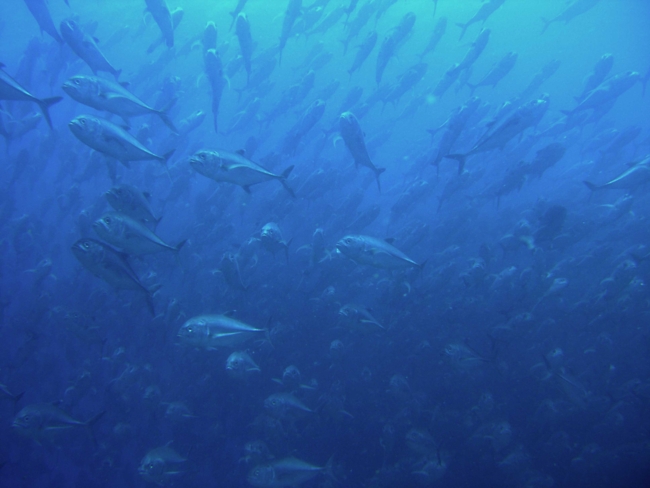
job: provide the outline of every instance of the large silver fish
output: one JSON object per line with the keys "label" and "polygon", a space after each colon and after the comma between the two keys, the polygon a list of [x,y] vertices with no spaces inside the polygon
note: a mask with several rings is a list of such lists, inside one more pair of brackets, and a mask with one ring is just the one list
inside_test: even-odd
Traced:
{"label": "large silver fish", "polygon": [[592,191],[613,189],[620,190],[632,190],[646,183],[650,182],[650,155],[645,158],[645,159],[629,168],[617,177],[601,185],[597,185],[588,181],[584,181],[585,185]]}
{"label": "large silver fish", "polygon": [[379,168],[375,166],[371,160],[366,147],[364,138],[364,134],[356,117],[353,113],[348,111],[341,114],[339,120],[341,137],[342,137],[355,162],[355,166],[364,166],[370,169],[374,172],[379,190],[381,190],[379,177],[385,170],[385,168]]}
{"label": "large silver fish", "polygon": [[31,404],[26,406],[18,412],[12,424],[12,428],[23,435],[30,437],[38,441],[43,439],[55,432],[76,427],[83,427],[89,429],[106,413],[102,411],[87,421],[82,421],[75,419],[59,408],[52,404],[44,403],[38,404]]}
{"label": "large silver fish", "polygon": [[170,447],[171,441],[163,446],[148,451],[141,461],[138,471],[140,475],[146,481],[155,483],[161,486],[163,486],[173,478],[183,473],[178,465],[186,461],[187,459],[178,454],[175,450]]}
{"label": "large silver fish", "polygon": [[324,474],[332,478],[331,469],[331,460],[323,467],[312,465],[293,457],[272,461],[266,464],[259,465],[253,468],[249,473],[247,477],[248,482],[253,486],[259,488],[264,488],[295,487],[315,477],[320,474]]}
{"label": "large silver fish", "polygon": [[96,150],[116,159],[126,166],[131,161],[156,160],[165,164],[174,152],[173,150],[162,156],[153,153],[143,145],[133,136],[124,129],[105,119],[88,115],[81,115],[72,120],[68,125],[73,134],[83,143]]}
{"label": "large silver fish", "polygon": [[166,125],[175,132],[178,132],[166,113],[175,101],[175,99],[166,107],[161,110],[154,109],[146,104],[120,84],[99,77],[78,75],[71,78],[63,84],[62,89],[75,100],[83,104],[101,111],[106,111],[122,117],[128,123],[129,117],[151,114],[159,116]]}
{"label": "large silver fish", "polygon": [[174,246],[169,245],[163,241],[152,231],[142,223],[126,215],[116,212],[109,212],[104,215],[93,223],[93,227],[99,236],[110,244],[122,250],[128,254],[141,255],[155,253],[167,250],[178,253],[185,243],[185,240]]}
{"label": "large silver fish", "polygon": [[104,194],[109,204],[117,211],[139,221],[156,226],[162,218],[156,218],[151,210],[149,202],[150,194],[130,185],[117,185],[109,190]]}
{"label": "large silver fish", "polygon": [[225,315],[201,315],[187,320],[181,327],[177,335],[182,342],[191,346],[213,350],[219,347],[229,347],[237,345],[259,336],[268,332],[266,329],[259,329]]}
{"label": "large silver fish", "polygon": [[201,150],[189,158],[189,164],[199,173],[218,182],[228,182],[241,186],[246,192],[250,193],[250,186],[268,181],[275,180],[279,181],[290,194],[295,197],[293,190],[289,187],[286,181],[294,166],[289,166],[279,175],[268,171],[256,163],[245,157],[243,150],[233,153],[221,150]]}
{"label": "large silver fish", "polygon": [[73,244],[72,251],[75,256],[81,263],[85,267],[96,276],[102,279],[115,288],[120,289],[134,290],[143,294],[147,302],[148,307],[151,313],[154,314],[152,292],[143,286],[123,255],[119,253],[107,245],[90,238],[82,238]]}
{"label": "large silver fish", "polygon": [[66,42],[77,55],[90,67],[94,74],[100,71],[111,73],[117,80],[122,72],[112,66],[98,47],[94,38],[83,32],[80,26],[73,19],[67,19],[62,21],[60,27],[61,35]]}
{"label": "large silver fish", "polygon": [[336,247],[337,252],[345,255],[356,262],[362,264],[367,264],[375,267],[389,269],[423,268],[425,263],[419,264],[414,261],[387,241],[364,235],[347,235],[337,242]]}

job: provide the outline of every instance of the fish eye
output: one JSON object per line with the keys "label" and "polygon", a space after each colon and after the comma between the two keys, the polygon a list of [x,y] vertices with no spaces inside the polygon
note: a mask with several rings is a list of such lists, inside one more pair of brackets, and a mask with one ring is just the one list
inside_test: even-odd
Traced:
{"label": "fish eye", "polygon": [[193,328],[190,326],[191,327],[187,327],[187,329],[186,329],[188,333],[192,333],[193,332]]}
{"label": "fish eye", "polygon": [[85,249],[89,249],[90,247],[90,246],[88,242],[84,242],[82,245],[83,248]]}
{"label": "fish eye", "polygon": [[84,119],[80,119],[80,124],[85,126],[86,124],[86,120]]}
{"label": "fish eye", "polygon": [[111,218],[109,217],[105,217],[104,219],[105,223],[110,224],[111,222]]}
{"label": "fish eye", "polygon": [[79,79],[75,79],[74,81],[73,79],[73,83],[76,85],[80,85],[80,81]]}

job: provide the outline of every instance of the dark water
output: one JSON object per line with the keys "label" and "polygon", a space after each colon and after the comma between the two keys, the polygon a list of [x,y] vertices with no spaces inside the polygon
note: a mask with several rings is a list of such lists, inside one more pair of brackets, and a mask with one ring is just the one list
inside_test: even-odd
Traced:
{"label": "dark water", "polygon": [[[244,2],[253,42],[249,83],[232,16],[236,0],[167,2],[184,13],[168,48],[144,1],[4,1],[0,9],[0,61],[5,65],[1,92],[0,293],[0,487],[170,486],[531,487],[642,487],[650,484],[650,294],[650,228],[649,95],[644,93],[650,66],[649,4],[642,0],[508,1],[461,32],[460,26],[491,4],[474,1],[360,0],[353,10],[327,18],[357,2],[303,0],[291,24],[287,0]],[[61,86],[72,76],[92,76],[92,71],[59,36],[62,21],[72,18],[87,36],[81,48],[101,50],[129,91],[151,107],[168,109],[169,125],[155,114],[122,118],[75,101]],[[127,245],[108,248],[92,224],[112,209],[104,193],[125,183],[149,194],[158,237],[179,250],[137,255]],[[246,157],[277,175],[259,184],[216,182],[197,172],[189,159],[199,150],[243,150]],[[178,333],[185,322],[205,314],[225,314],[260,330],[187,342]],[[122,128],[96,135],[90,148],[65,125],[80,115],[100,117]],[[152,159],[120,164],[111,152],[125,147],[129,132],[156,155],[170,155],[166,164]],[[358,153],[356,168],[349,147],[356,148],[338,119],[345,110],[354,113],[376,174]],[[36,102],[12,100],[7,75],[36,98],[64,97],[49,108],[53,127],[49,130]],[[70,249],[81,238],[94,238],[106,253],[92,273]],[[472,88],[511,50],[517,61],[498,83]],[[376,61],[386,38],[394,39],[411,19],[380,77]],[[348,75],[361,44],[375,30],[378,40],[360,68]],[[226,362],[232,353],[246,353],[254,365],[229,371]],[[346,248],[345,235],[360,236],[367,247],[360,256]],[[442,17],[448,24],[434,50],[424,50]],[[42,34],[27,5],[51,23],[57,30]],[[262,229],[269,221],[277,224],[283,236],[272,243]],[[491,30],[485,48],[472,59],[482,28]],[[203,34],[209,21],[216,25],[216,47]],[[444,91],[439,84],[447,72],[457,80]],[[320,98],[325,113],[306,122]],[[595,83],[588,79],[598,64],[603,69]],[[186,120],[202,110],[195,128]],[[134,220],[141,232],[155,226]],[[343,104],[353,88],[362,94]],[[215,165],[223,170],[239,155]],[[111,285],[101,276],[118,273]],[[97,74],[113,83],[110,71]]]}

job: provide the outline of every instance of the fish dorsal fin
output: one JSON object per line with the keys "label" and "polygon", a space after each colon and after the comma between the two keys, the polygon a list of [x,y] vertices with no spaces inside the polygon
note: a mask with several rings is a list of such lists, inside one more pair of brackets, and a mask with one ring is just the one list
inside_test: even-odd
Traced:
{"label": "fish dorsal fin", "polygon": [[233,317],[236,312],[236,310],[232,309],[234,310],[229,310],[224,312],[222,315],[229,317]]}
{"label": "fish dorsal fin", "polygon": [[242,156],[246,156],[246,152],[245,149],[240,149],[236,151],[236,154],[238,154]]}
{"label": "fish dorsal fin", "polygon": [[387,243],[392,245],[394,243],[395,239],[396,238],[389,237],[388,238],[384,238],[384,241]]}

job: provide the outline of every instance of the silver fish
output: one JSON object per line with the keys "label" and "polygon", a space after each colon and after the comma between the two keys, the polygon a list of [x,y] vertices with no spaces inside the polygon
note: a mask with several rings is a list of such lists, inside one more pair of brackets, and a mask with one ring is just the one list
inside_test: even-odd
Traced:
{"label": "silver fish", "polygon": [[376,167],[370,159],[365,143],[364,134],[356,117],[353,113],[348,111],[341,114],[339,120],[341,137],[342,137],[355,162],[355,167],[364,166],[372,170],[375,174],[379,191],[381,189],[379,177],[386,169]]}
{"label": "silver fish", "polygon": [[161,218],[156,218],[150,208],[149,202],[150,194],[132,186],[128,185],[118,185],[108,190],[104,195],[108,202],[116,211],[126,215],[136,220],[155,226],[160,222]]}
{"label": "silver fish", "polygon": [[152,231],[142,223],[126,215],[115,212],[109,212],[104,215],[93,223],[93,227],[99,236],[110,244],[121,249],[128,254],[139,255],[154,253],[167,250],[178,253],[185,243],[185,239],[176,246],[170,246],[163,241]]}
{"label": "silver fish", "polygon": [[189,162],[194,169],[199,173],[218,182],[229,182],[242,187],[246,192],[250,193],[250,186],[272,180],[278,180],[291,195],[295,197],[293,190],[289,187],[286,181],[294,166],[290,166],[284,170],[282,174],[278,175],[268,171],[256,163],[245,157],[244,151],[239,151],[235,153],[219,150],[201,150],[190,157]]}
{"label": "silver fish", "polygon": [[152,482],[162,486],[169,482],[174,477],[183,473],[178,465],[188,460],[178,454],[175,450],[170,447],[171,441],[163,446],[150,450],[143,458],[138,468],[138,472],[145,481]]}
{"label": "silver fish", "polygon": [[615,178],[601,185],[597,185],[588,181],[584,181],[585,185],[592,191],[612,189],[621,190],[631,190],[649,182],[650,182],[650,154],[642,161],[634,165]]}
{"label": "silver fish", "polygon": [[201,315],[187,320],[180,329],[178,333],[178,337],[182,342],[191,346],[213,350],[219,347],[229,347],[240,344],[260,335],[268,333],[267,329],[259,329],[225,315]]}
{"label": "silver fish", "polygon": [[77,427],[82,427],[90,429],[103,415],[106,412],[102,411],[87,421],[82,421],[75,419],[61,409],[52,404],[44,403],[27,405],[19,411],[14,420],[11,426],[18,432],[36,440],[40,440],[57,431]]}
{"label": "silver fish", "polygon": [[122,72],[113,67],[103,54],[97,45],[95,39],[84,32],[78,24],[72,19],[67,19],[62,21],[60,27],[61,35],[66,42],[77,55],[90,67],[94,74],[100,71],[111,73],[117,80]]}
{"label": "silver fish", "polygon": [[290,457],[257,466],[250,471],[247,477],[247,481],[253,486],[259,488],[276,488],[289,486],[294,487],[311,479],[320,474],[324,474],[332,478],[331,469],[331,460],[323,467],[312,465],[293,457]]}
{"label": "silver fish", "polygon": [[348,235],[339,240],[336,246],[336,251],[361,264],[367,264],[379,268],[392,269],[423,268],[425,263],[419,264],[414,261],[387,241],[364,235]]}

